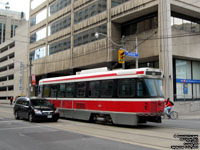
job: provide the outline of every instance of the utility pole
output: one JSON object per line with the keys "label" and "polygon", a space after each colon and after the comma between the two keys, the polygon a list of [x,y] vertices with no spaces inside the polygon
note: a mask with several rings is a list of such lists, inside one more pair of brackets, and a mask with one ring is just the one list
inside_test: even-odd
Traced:
{"label": "utility pole", "polygon": [[29,71],[29,97],[33,96],[32,95],[32,82],[31,84],[32,80],[32,59],[30,57],[29,62],[30,60]]}
{"label": "utility pole", "polygon": [[[138,39],[136,35],[136,52],[138,55]],[[138,67],[138,57],[136,57],[136,70]]]}
{"label": "utility pole", "polygon": [[[124,49],[125,52],[125,44],[126,40],[125,42],[125,36],[123,34],[121,41],[122,48]],[[125,69],[125,63],[126,62],[122,63],[122,69]],[[124,59],[125,59],[125,58],[124,57]]]}

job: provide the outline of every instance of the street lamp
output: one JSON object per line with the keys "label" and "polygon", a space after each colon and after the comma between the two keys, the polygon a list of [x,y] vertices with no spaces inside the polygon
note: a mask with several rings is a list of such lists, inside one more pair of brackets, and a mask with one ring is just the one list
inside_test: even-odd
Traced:
{"label": "street lamp", "polygon": [[[97,39],[98,39],[100,35],[105,36],[103,37],[107,37],[107,35],[103,33],[97,32],[96,31],[95,36]],[[108,37],[109,40],[115,45],[119,47],[122,47],[122,45],[115,43],[112,39]]]}
{"label": "street lamp", "polygon": [[[97,32],[96,31],[95,36],[97,39],[98,39],[100,35],[101,35],[108,38],[112,43],[114,45],[119,46],[117,47],[122,47],[122,49],[125,49],[125,36],[122,36],[122,40],[121,41],[122,45],[118,44],[115,42],[109,37],[107,37],[107,35],[103,33]],[[122,63],[122,68],[125,69],[125,63]]]}

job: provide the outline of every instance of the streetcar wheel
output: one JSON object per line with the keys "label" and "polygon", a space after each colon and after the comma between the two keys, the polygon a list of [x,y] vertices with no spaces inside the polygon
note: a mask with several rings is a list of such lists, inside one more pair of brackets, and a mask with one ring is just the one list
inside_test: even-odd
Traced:
{"label": "streetcar wheel", "polygon": [[174,120],[176,120],[178,117],[178,113],[175,111],[171,111],[170,114],[170,118]]}

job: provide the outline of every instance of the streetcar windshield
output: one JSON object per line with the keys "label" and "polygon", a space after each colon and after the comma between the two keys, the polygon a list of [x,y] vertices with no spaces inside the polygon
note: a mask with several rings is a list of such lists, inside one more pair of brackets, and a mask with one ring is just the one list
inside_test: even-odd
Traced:
{"label": "streetcar windshield", "polygon": [[144,82],[145,84],[149,95],[153,97],[163,97],[162,88],[162,81],[157,79],[144,79]]}

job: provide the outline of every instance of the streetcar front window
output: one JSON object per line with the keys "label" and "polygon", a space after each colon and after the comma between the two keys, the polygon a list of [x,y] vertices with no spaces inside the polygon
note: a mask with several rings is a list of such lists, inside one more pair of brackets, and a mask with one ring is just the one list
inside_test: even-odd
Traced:
{"label": "streetcar front window", "polygon": [[144,79],[144,82],[146,86],[149,96],[154,97],[163,97],[162,90],[162,81],[157,79]]}

